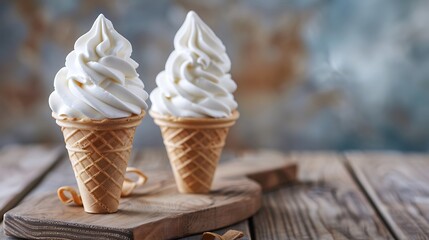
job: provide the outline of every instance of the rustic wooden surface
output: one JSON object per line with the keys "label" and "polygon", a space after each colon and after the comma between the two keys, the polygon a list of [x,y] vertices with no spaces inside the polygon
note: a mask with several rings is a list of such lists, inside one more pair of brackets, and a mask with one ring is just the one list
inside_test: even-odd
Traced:
{"label": "rustic wooden surface", "polygon": [[[34,237],[57,238],[70,237],[76,239],[86,238],[99,239],[156,239],[167,239],[184,236],[191,234],[227,226],[250,217],[260,208],[260,188],[256,183],[244,180],[220,180],[214,184],[213,192],[206,195],[179,195],[173,183],[162,185],[149,192],[141,194],[136,194],[121,201],[120,210],[114,214],[104,215],[86,214],[81,207],[73,207],[65,206],[58,201],[55,193],[35,198],[22,204],[5,214],[4,221],[4,230],[8,234],[20,237]],[[43,233],[34,231],[34,228],[43,229]]]}
{"label": "rustic wooden surface", "polygon": [[252,219],[256,239],[391,239],[389,232],[351,178],[343,164],[339,155],[328,153],[320,153],[316,154],[292,154],[288,156],[287,160],[298,164],[298,183],[264,195],[261,210]]}
{"label": "rustic wooden surface", "polygon": [[382,153],[351,153],[346,155],[349,163],[359,181],[374,203],[378,210],[389,225],[396,238],[401,239],[429,239],[429,155],[403,154],[393,152],[389,153],[384,152]]}
{"label": "rustic wooden surface", "polygon": [[[56,191],[57,188],[61,186],[66,185],[77,187],[72,169],[66,156],[61,162],[52,169],[38,186],[33,189],[31,193],[29,193],[25,199],[25,201],[29,201],[41,194],[49,194]],[[166,154],[162,149],[146,149],[132,156],[129,162],[129,165],[138,167],[146,172],[156,169],[161,169],[168,170],[169,166]],[[229,229],[234,229],[243,231],[245,235],[245,239],[250,239],[250,234],[248,226],[248,220],[222,229],[211,231],[221,235]],[[5,235],[2,226],[0,226],[0,239],[14,240],[23,239]],[[201,234],[197,234],[192,236],[183,238],[183,240],[201,239]],[[223,156],[226,158],[234,157],[226,152]]]}
{"label": "rustic wooden surface", "polygon": [[40,180],[43,176],[58,160],[64,148],[48,146],[38,145],[36,146],[7,146],[0,151],[0,221],[1,221],[5,212],[17,204]]}
{"label": "rustic wooden surface", "polygon": [[[404,154],[395,152],[370,153],[366,152],[344,154],[324,152],[312,152],[281,154],[270,151],[244,151],[236,153],[224,154],[225,159],[237,158],[247,164],[238,169],[231,163],[224,161],[216,175],[224,177],[231,177],[235,174],[242,176],[255,176],[251,169],[256,168],[260,171],[270,172],[271,176],[265,180],[256,174],[255,178],[265,184],[267,190],[262,199],[262,208],[255,216],[238,224],[213,231],[222,234],[229,229],[236,229],[245,232],[246,239],[389,239],[428,239],[429,219],[429,155]],[[62,161],[23,199],[23,203],[43,194],[48,194],[63,185],[75,185],[72,171],[67,161]],[[158,168],[170,172],[165,153],[161,150],[146,149],[137,154],[130,165],[139,167],[154,179],[161,176],[151,176],[150,172]],[[296,163],[299,171],[297,181],[293,183],[294,176],[288,167],[285,171],[274,171],[263,162],[265,158],[275,159],[270,162],[279,169],[291,163]],[[138,190],[141,194],[156,191],[157,185],[149,185]],[[201,239],[201,233],[181,239],[192,240]],[[287,184],[276,190],[267,191],[275,184]],[[17,239],[4,235],[0,226],[0,239]]]}
{"label": "rustic wooden surface", "polygon": [[[226,173],[231,170],[233,174],[225,176],[218,176],[215,180],[212,193],[205,195],[189,195],[179,194],[176,189],[171,171],[162,166],[168,166],[168,161],[159,154],[154,154],[149,151],[138,155],[133,164],[146,172],[150,180],[144,188],[136,190],[133,196],[121,200],[120,210],[117,214],[103,215],[96,215],[84,213],[81,207],[72,207],[61,204],[53,193],[30,198],[14,209],[5,214],[4,229],[7,234],[22,237],[80,237],[123,238],[150,239],[158,238],[163,239],[182,236],[227,226],[251,216],[260,208],[261,190],[258,184],[244,177],[245,173],[229,168],[222,171]],[[32,230],[37,227],[44,229],[43,234]],[[270,165],[270,159],[265,159],[266,164]],[[67,175],[57,176],[63,178]],[[254,170],[250,172],[258,172]]]}

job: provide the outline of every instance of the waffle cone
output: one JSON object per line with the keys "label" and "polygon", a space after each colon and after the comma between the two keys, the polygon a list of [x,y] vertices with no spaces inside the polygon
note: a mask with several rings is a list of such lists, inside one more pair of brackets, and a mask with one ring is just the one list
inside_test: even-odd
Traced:
{"label": "waffle cone", "polygon": [[164,142],[173,171],[176,182],[179,192],[184,193],[205,193],[209,192],[212,184],[213,178],[229,129],[235,122],[239,116],[238,112],[234,111],[231,117],[227,118],[180,118],[161,115],[152,111],[149,114],[154,118],[156,124],[160,127]]}
{"label": "waffle cone", "polygon": [[78,185],[79,191],[81,195],[85,211],[89,213],[112,213],[117,211],[126,169],[131,151],[136,127],[140,124],[145,113],[144,111],[139,115],[135,115],[126,118],[97,120],[68,118],[56,115],[54,112],[53,116],[63,132],[66,146]]}

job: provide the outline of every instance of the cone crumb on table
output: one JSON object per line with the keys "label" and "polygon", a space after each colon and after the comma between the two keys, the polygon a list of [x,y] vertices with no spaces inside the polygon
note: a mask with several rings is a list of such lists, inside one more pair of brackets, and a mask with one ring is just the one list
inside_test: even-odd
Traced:
{"label": "cone crumb on table", "polygon": [[229,73],[231,64],[225,48],[222,42],[213,32],[199,17],[195,12],[190,11],[183,24],[176,34],[174,41],[175,49],[168,58],[164,71],[160,72],[156,79],[157,87],[151,94],[150,99],[153,104],[150,113],[156,124],[160,127],[164,142],[173,171],[178,189],[182,193],[206,193],[210,191],[215,171],[230,128],[235,123],[239,116],[237,109],[237,104],[232,94],[237,88]]}
{"label": "cone crumb on table", "polygon": [[80,37],[76,42],[73,51],[67,56],[65,65],[55,76],[54,85],[55,89],[49,99],[49,104],[52,110],[52,115],[61,128],[82,199],[84,210],[89,213],[112,213],[117,212],[126,170],[131,151],[136,128],[141,122],[147,109],[146,100],[148,96],[144,89],[144,85],[136,71],[138,64],[130,58],[132,50],[131,44],[113,28],[112,23],[101,14],[96,20],[89,32]]}

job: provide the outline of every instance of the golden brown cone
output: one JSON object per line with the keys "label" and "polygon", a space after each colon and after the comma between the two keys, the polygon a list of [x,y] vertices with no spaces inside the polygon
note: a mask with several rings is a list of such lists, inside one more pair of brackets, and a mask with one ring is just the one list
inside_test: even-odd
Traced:
{"label": "golden brown cone", "polygon": [[141,115],[134,115],[126,118],[95,120],[70,118],[59,116],[54,113],[52,114],[63,133],[70,160],[75,174],[85,211],[89,213],[112,213],[117,212],[126,168],[131,151],[136,127],[140,124],[146,112],[142,111]]}
{"label": "golden brown cone", "polygon": [[164,142],[172,167],[179,192],[184,193],[206,193],[210,191],[213,178],[229,129],[239,117],[238,111],[234,111],[230,118],[181,118],[161,115],[152,111],[149,113],[154,119],[156,124],[160,127]]}

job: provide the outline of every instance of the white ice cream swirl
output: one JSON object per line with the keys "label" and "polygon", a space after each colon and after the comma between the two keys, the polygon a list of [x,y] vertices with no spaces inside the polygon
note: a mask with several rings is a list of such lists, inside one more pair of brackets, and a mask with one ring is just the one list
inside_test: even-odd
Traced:
{"label": "white ice cream swirl", "polygon": [[127,117],[133,114],[139,114],[148,107],[144,101],[149,97],[144,89],[144,85],[136,71],[138,65],[134,60],[130,58],[132,50],[130,42],[116,31],[110,21],[100,14],[89,31],[78,39],[75,44],[73,51],[68,54],[65,65],[55,76],[54,85],[55,89],[49,97],[49,104],[53,112],[59,115],[73,118],[108,119]]}
{"label": "white ice cream swirl", "polygon": [[156,79],[157,87],[151,94],[152,110],[160,114],[178,117],[207,117],[220,118],[229,117],[233,110],[237,109],[237,104],[232,94],[236,89],[236,85],[229,73],[231,66],[230,60],[226,53],[226,49],[221,41],[213,32],[198,16],[194,11],[188,13],[185,21],[175,36],[174,43],[175,50],[171,54],[166,63],[165,70],[159,73]]}

